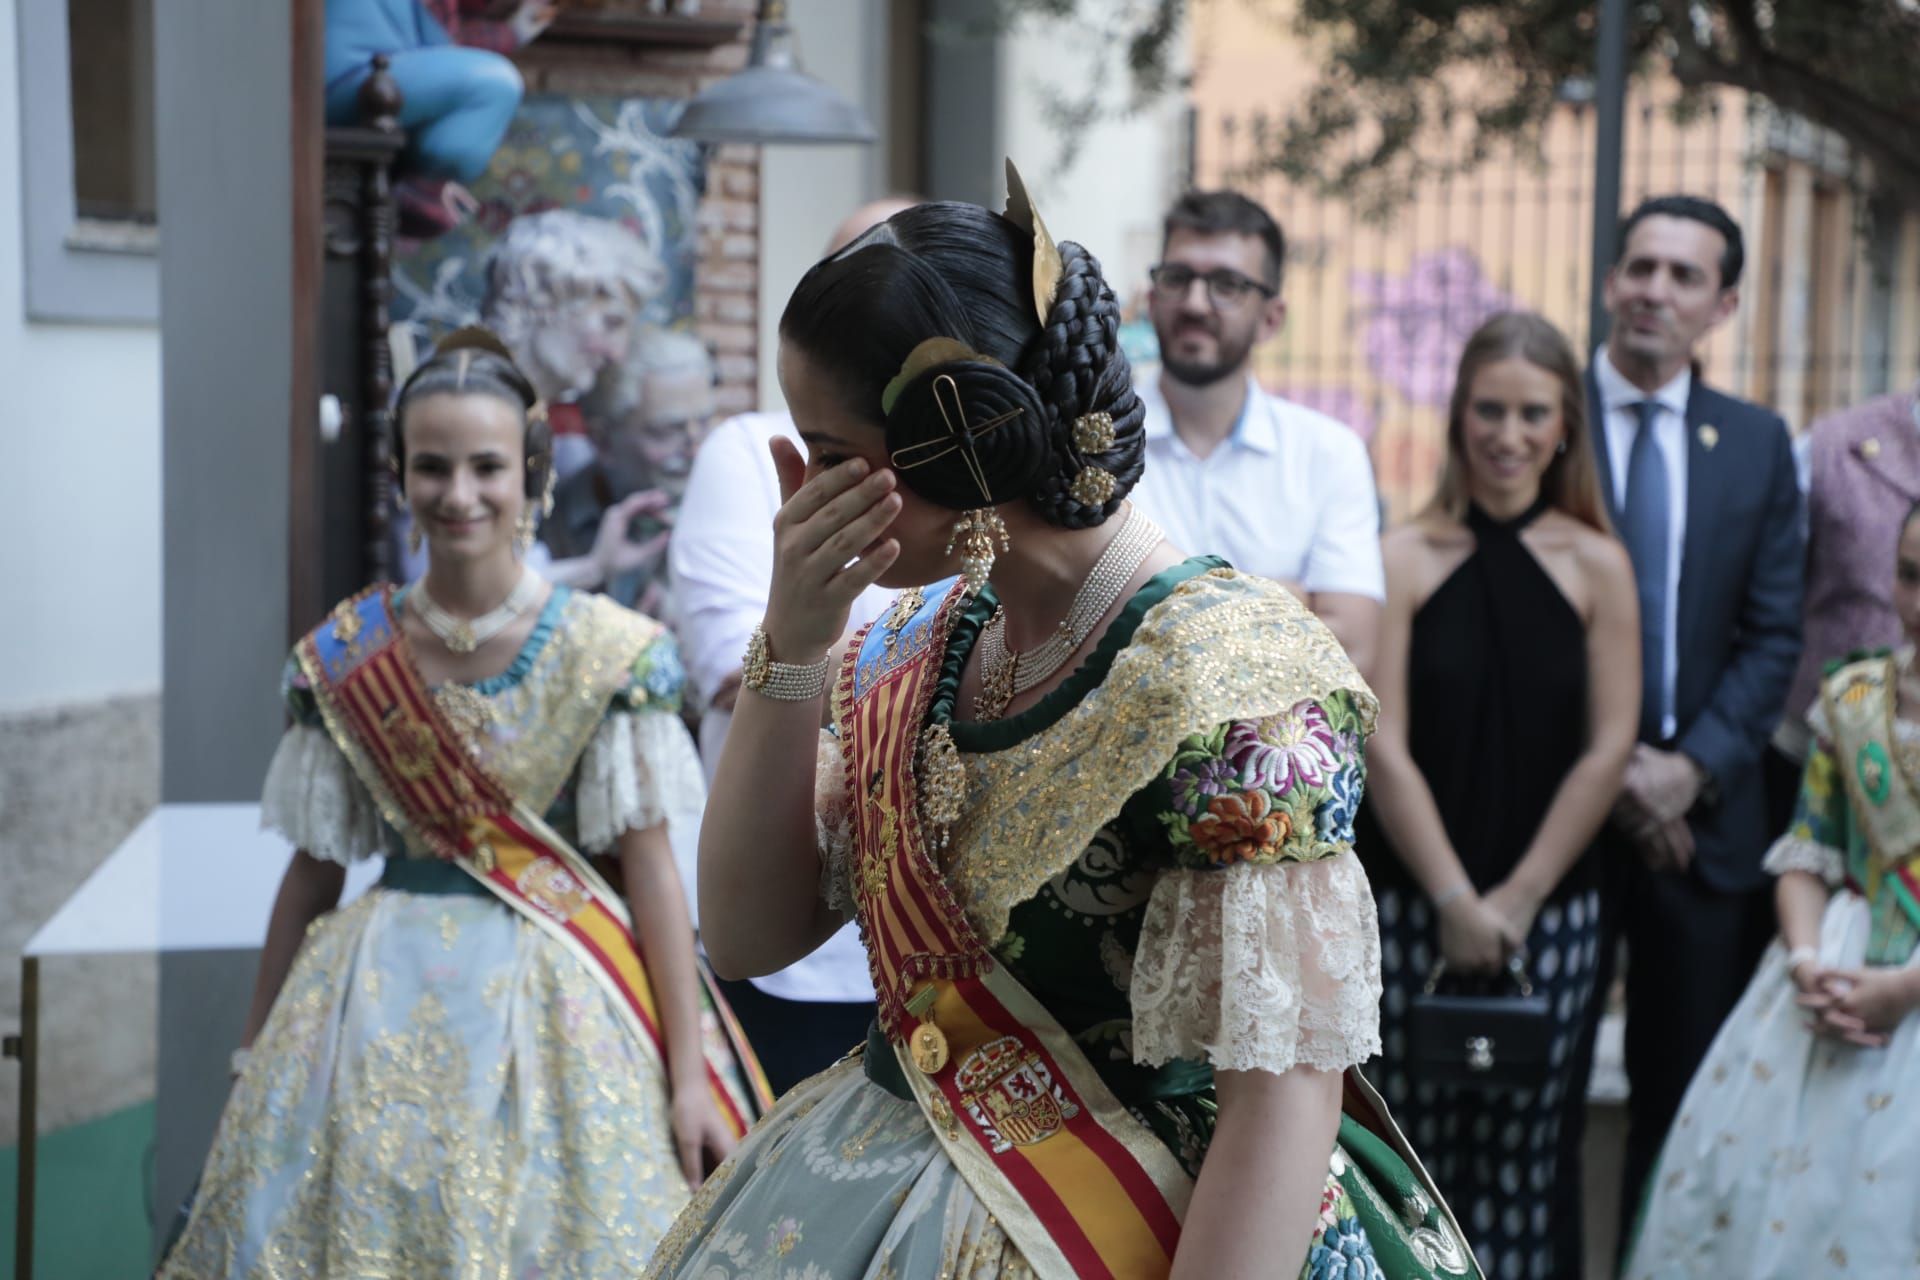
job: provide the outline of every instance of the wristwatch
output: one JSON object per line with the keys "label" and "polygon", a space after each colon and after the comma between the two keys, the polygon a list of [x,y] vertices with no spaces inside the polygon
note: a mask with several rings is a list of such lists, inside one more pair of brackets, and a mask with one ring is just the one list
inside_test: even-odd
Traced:
{"label": "wristwatch", "polygon": [[802,702],[818,698],[825,691],[831,655],[824,655],[815,663],[803,665],[779,662],[773,659],[764,627],[756,625],[751,634],[742,667],[742,684],[744,688],[774,700]]}

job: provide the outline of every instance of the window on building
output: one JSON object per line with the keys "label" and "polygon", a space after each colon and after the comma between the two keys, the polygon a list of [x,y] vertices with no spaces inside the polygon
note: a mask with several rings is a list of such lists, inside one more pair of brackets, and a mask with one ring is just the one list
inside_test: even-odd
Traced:
{"label": "window on building", "polygon": [[158,311],[154,24],[155,0],[29,0],[18,5],[21,196],[26,311],[31,320],[154,324]]}
{"label": "window on building", "polygon": [[69,98],[72,126],[75,213],[83,227],[117,223],[152,224],[155,220],[152,0],[67,0]]}

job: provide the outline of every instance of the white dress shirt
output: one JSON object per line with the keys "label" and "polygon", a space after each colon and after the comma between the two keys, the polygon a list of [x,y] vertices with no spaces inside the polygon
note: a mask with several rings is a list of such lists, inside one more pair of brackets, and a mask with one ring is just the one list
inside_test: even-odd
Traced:
{"label": "white dress shirt", "polygon": [[1612,363],[1605,346],[1594,355],[1592,366],[1605,416],[1605,435],[1616,511],[1625,509],[1630,451],[1640,423],[1635,405],[1651,399],[1661,407],[1653,425],[1655,441],[1665,463],[1669,494],[1668,555],[1665,602],[1661,627],[1664,649],[1664,687],[1661,692],[1662,734],[1667,740],[1676,737],[1677,615],[1687,511],[1688,459],[1686,414],[1693,376],[1687,367],[1651,395],[1628,381]]}
{"label": "white dress shirt", "polygon": [[1247,573],[1296,583],[1310,593],[1352,594],[1384,602],[1385,586],[1380,540],[1380,511],[1372,465],[1364,442],[1351,428],[1333,418],[1269,394],[1249,374],[1243,410],[1229,437],[1206,458],[1197,457],[1178,436],[1156,372],[1143,377],[1136,388],[1145,406],[1145,474],[1130,496],[1162,528],[1172,543],[1189,554],[1218,554]]}
{"label": "white dress shirt", "polygon": [[[801,445],[792,420],[787,414],[749,413],[727,419],[712,430],[697,454],[669,544],[671,587],[684,664],[700,705],[705,707],[722,681],[738,669],[752,630],[765,615],[774,557],[772,523],[780,505],[779,479],[768,446],[777,434]],[[867,961],[856,930],[849,924],[806,958],[775,974],[751,980],[757,988],[779,999],[812,1002],[854,1002],[874,999]],[[710,785],[731,715],[709,707],[700,720],[700,749]],[[861,626],[890,607],[894,592],[871,587],[855,601],[851,622]]]}

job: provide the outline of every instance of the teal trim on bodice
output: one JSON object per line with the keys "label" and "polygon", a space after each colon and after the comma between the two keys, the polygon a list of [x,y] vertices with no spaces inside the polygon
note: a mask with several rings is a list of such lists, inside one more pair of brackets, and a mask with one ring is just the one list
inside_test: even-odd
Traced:
{"label": "teal trim on bodice", "polygon": [[473,876],[452,863],[437,859],[388,857],[377,885],[382,889],[426,896],[474,896],[497,901],[494,894]]}
{"label": "teal trim on bodice", "polygon": [[[507,668],[499,674],[463,684],[478,694],[490,697],[515,687],[525,679],[546,647],[560,623],[562,613],[574,589],[555,583],[530,633]],[[393,595],[393,608],[396,618],[401,611],[412,588],[408,584]]]}

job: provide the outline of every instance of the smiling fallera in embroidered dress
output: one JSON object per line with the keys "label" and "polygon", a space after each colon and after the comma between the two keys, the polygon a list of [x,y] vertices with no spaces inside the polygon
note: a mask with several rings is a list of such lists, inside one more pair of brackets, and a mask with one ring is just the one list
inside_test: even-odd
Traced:
{"label": "smiling fallera in embroidered dress", "polygon": [[[1281,588],[1198,558],[1157,574],[1131,598],[1085,662],[1031,708],[999,721],[955,719],[961,672],[998,604],[990,587],[968,602],[942,583],[912,593],[865,636],[834,694],[837,734],[824,735],[816,777],[824,899],[860,921],[895,1034],[876,1026],[863,1050],[790,1092],[697,1194],[658,1252],[650,1277],[932,1280],[949,1276],[1165,1275],[1183,1208],[1214,1131],[1213,1070],[1349,1069],[1378,1049],[1379,953],[1372,898],[1350,842],[1375,702],[1330,634]],[[1356,1081],[1329,1168],[1311,1255],[1273,1272],[1315,1280],[1479,1275],[1454,1225],[1371,1094]],[[956,959],[913,961],[935,979],[910,996],[887,981],[896,921],[875,906],[915,850],[883,774],[855,775],[873,725],[919,740],[916,787],[940,884],[904,909],[953,912],[947,923],[985,942],[990,966],[977,980]],[[887,721],[869,694],[905,666],[930,663],[927,702]],[[1150,1239],[1079,1195],[1112,1169],[1129,1187]],[[979,1035],[974,1022],[1013,1012],[1037,1037]],[[1099,1157],[1064,1180],[1048,1170],[1074,1150]],[[1020,1180],[995,1181],[988,1160]]]}
{"label": "smiling fallera in embroidered dress", "polygon": [[[463,869],[432,856],[381,807],[327,730],[309,673],[297,658],[287,665],[286,694],[294,719],[265,781],[264,820],[313,857],[343,863],[387,853],[381,886],[313,925],[228,1102],[186,1229],[160,1274],[170,1280],[222,1277],[450,1277],[476,1275],[631,1278],[691,1193],[673,1146],[667,1083],[657,1056],[643,1054],[604,985],[560,942],[505,905]],[[674,639],[658,626],[603,599],[555,587],[531,634],[505,673],[470,685],[443,685],[433,695],[477,761],[566,841],[587,855],[611,854],[622,832],[663,822],[678,840],[693,840],[704,790],[698,761],[678,713],[684,677]],[[349,610],[335,612],[335,639],[365,641]]]}

